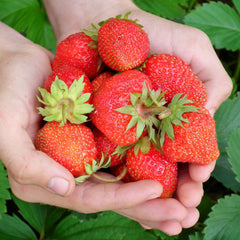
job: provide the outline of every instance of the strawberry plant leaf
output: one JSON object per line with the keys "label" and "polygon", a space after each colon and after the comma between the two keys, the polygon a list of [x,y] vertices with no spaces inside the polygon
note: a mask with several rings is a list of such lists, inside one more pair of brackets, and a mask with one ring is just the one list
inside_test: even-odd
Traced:
{"label": "strawberry plant leaf", "polygon": [[176,19],[182,17],[185,13],[183,6],[186,7],[188,2],[188,0],[167,0],[169,1],[163,0],[151,0],[153,1],[145,0],[134,0],[133,2],[140,8],[155,15],[171,19]]}
{"label": "strawberry plant leaf", "polygon": [[54,33],[52,28],[48,20],[45,9],[40,5],[39,1],[33,0],[21,0],[23,1],[14,0],[10,1],[6,0],[0,0],[0,20],[13,28],[19,32],[23,34],[32,41],[45,47],[50,50],[56,50],[56,41]]}
{"label": "strawberry plant leaf", "polygon": [[6,212],[7,211],[6,204],[6,200],[12,199],[11,198],[9,190],[10,187],[7,175],[7,173],[2,162],[1,163],[1,159],[0,162],[0,217],[1,219],[1,214]]}
{"label": "strawberry plant leaf", "polygon": [[240,114],[239,110],[240,100],[240,94],[238,93],[236,98],[226,100],[219,108],[215,114],[216,128],[217,135],[218,145],[220,152],[220,156],[217,161],[215,169],[212,175],[220,182],[226,187],[234,191],[240,191],[240,185],[235,179],[235,174],[233,173],[231,164],[229,163],[227,153],[228,141],[230,134],[240,127]]}
{"label": "strawberry plant leaf", "polygon": [[225,48],[225,49],[234,51],[240,49],[240,44],[239,40],[240,36],[240,16],[233,8],[228,5],[223,3],[220,1],[216,2],[210,1],[210,3],[203,4],[195,9],[185,16],[184,22],[188,25],[201,29],[203,31],[207,34],[215,48],[220,49]]}
{"label": "strawberry plant leaf", "polygon": [[189,240],[204,240],[204,238],[203,234],[202,234],[198,232],[197,232],[193,235],[194,234],[189,235]]}
{"label": "strawberry plant leaf", "polygon": [[240,1],[238,0],[232,0],[232,2],[233,2],[235,7],[239,14],[240,14]]}
{"label": "strawberry plant leaf", "polygon": [[29,225],[33,227],[37,232],[46,234],[50,231],[52,231],[52,229],[55,225],[62,217],[66,211],[66,210],[59,208],[42,204],[36,203],[29,203],[21,200],[15,197],[13,197],[14,202],[15,202],[19,209],[19,212],[23,218],[27,221]]}
{"label": "strawberry plant leaf", "polygon": [[239,128],[231,134],[229,138],[228,143],[227,153],[229,157],[229,162],[231,163],[233,170],[233,171],[236,175],[236,179],[240,184],[240,160],[239,162],[240,156],[240,150],[239,146],[240,136],[240,128]]}
{"label": "strawberry plant leaf", "polygon": [[235,239],[239,239],[240,231],[239,225],[240,219],[240,196],[235,194],[234,194],[230,196],[226,196],[225,198],[219,200],[217,204],[213,206],[212,211],[209,215],[209,217],[205,222],[206,226],[203,231],[206,239],[216,240]]}
{"label": "strawberry plant leaf", "polygon": [[1,219],[0,220],[0,239],[9,240],[37,240],[37,238],[35,234],[31,228],[28,225],[15,215],[11,216],[6,214],[3,214]]}
{"label": "strawberry plant leaf", "polygon": [[59,223],[54,230],[52,237],[53,239],[64,240],[76,240],[80,235],[82,240],[90,240],[88,239],[101,240],[137,240],[141,239],[148,240],[156,240],[155,236],[144,229],[137,223],[129,219],[117,214],[113,212],[104,212],[98,214],[96,218],[86,219],[80,219],[75,215],[71,214]]}

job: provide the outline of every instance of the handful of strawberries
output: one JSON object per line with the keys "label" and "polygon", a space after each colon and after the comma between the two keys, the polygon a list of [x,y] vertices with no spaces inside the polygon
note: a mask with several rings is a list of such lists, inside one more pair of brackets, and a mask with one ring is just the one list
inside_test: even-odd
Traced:
{"label": "handful of strawberries", "polygon": [[126,182],[147,179],[152,179],[160,182],[163,187],[162,198],[171,197],[176,190],[177,185],[178,163],[183,162],[206,164],[216,160],[219,155],[217,143],[214,119],[204,107],[207,100],[207,90],[188,65],[178,57],[167,54],[159,54],[149,55],[150,42],[147,34],[136,20],[130,20],[127,13],[124,17],[120,15],[100,23],[91,30],[86,30],[70,35],[58,45],[52,65],[52,72],[40,90],[41,96],[37,98],[44,106],[37,109],[44,118],[45,124],[39,131],[36,138],[36,148],[44,152],[69,170],[76,178],[76,182],[82,182],[90,176],[99,177],[96,173],[100,168],[108,168],[111,173],[117,176],[115,180],[121,179]]}

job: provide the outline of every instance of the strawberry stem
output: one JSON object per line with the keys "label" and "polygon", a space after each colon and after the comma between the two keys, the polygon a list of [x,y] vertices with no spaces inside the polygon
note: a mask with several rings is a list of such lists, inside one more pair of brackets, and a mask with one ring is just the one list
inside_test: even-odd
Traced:
{"label": "strawberry stem", "polygon": [[101,181],[106,182],[112,183],[115,182],[119,181],[126,175],[127,171],[127,167],[125,167],[121,173],[116,177],[111,179],[105,178],[102,177],[95,173],[91,174],[93,175],[90,175]]}
{"label": "strawberry stem", "polygon": [[157,115],[160,120],[166,118],[171,115],[171,110],[168,108],[164,106],[156,106],[148,107],[143,104],[138,104],[137,106],[137,110],[138,114],[144,118],[145,119],[149,118],[149,116]]}

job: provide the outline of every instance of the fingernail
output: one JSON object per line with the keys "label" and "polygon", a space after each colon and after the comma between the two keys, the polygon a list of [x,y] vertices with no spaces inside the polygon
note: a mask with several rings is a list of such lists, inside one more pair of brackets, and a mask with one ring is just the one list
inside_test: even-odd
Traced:
{"label": "fingernail", "polygon": [[69,186],[69,182],[66,180],[62,178],[58,177],[55,177],[51,179],[48,186],[48,189],[52,192],[59,195],[63,196],[68,192]]}
{"label": "fingernail", "polygon": [[212,117],[214,117],[215,111],[215,109],[209,109],[209,112]]}

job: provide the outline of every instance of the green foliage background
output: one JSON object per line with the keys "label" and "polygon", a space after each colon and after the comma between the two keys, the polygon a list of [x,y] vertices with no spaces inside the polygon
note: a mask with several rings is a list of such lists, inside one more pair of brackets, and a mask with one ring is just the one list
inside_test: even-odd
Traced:
{"label": "green foliage background", "polygon": [[[205,194],[199,207],[200,215],[199,221],[194,227],[185,230],[179,235],[170,237],[157,230],[145,230],[137,223],[112,212],[106,212],[88,215],[40,204],[23,202],[12,195],[9,185],[6,171],[0,160],[0,240],[33,240],[37,239],[60,240],[75,240],[79,239],[104,240],[137,240],[141,239],[148,240],[166,240],[170,239],[179,240],[240,240],[240,230],[239,226],[240,218],[240,150],[239,146],[240,138],[240,102],[239,85],[240,63],[240,0],[224,1],[178,0],[133,0],[136,5],[146,11],[165,18],[201,29],[208,35],[219,57],[232,79],[234,87],[231,97],[222,104],[215,115],[218,142],[221,154],[211,178],[204,184]],[[0,20],[4,22],[23,34],[28,38],[54,52],[56,48],[54,33],[48,20],[44,6],[41,0],[0,0]]]}

